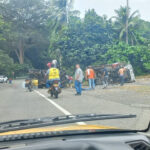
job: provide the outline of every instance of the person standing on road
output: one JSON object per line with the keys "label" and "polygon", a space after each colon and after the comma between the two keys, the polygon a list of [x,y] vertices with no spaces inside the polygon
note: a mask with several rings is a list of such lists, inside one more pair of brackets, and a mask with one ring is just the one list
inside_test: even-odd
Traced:
{"label": "person standing on road", "polygon": [[108,86],[108,79],[109,77],[107,68],[104,66],[103,65],[102,75],[102,79],[103,89],[107,88]]}
{"label": "person standing on road", "polygon": [[89,83],[89,89],[95,89],[95,73],[92,67],[90,66],[89,66],[86,71],[86,79],[88,79]]}
{"label": "person standing on road", "polygon": [[78,92],[74,95],[78,96],[76,95],[81,95],[82,93],[82,87],[83,75],[83,71],[81,69],[79,64],[76,65],[75,78],[75,84],[76,92]]}
{"label": "person standing on road", "polygon": [[66,76],[68,83],[69,87],[72,88],[73,78],[72,76],[66,75]]}
{"label": "person standing on road", "polygon": [[120,85],[123,86],[124,84],[124,78],[125,68],[121,66],[121,67],[118,72],[120,79]]}

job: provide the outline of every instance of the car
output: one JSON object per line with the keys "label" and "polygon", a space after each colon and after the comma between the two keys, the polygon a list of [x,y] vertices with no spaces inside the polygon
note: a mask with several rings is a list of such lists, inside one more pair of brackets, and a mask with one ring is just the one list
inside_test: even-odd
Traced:
{"label": "car", "polygon": [[8,79],[9,78],[3,75],[0,75],[0,83],[7,83]]}

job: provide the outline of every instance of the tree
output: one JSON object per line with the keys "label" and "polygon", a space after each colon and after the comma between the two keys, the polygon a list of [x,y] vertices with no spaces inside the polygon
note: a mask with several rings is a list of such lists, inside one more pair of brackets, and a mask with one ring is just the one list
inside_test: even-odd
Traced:
{"label": "tree", "polygon": [[1,50],[0,51],[0,74],[8,75],[11,74],[13,67],[13,59],[11,58]]}
{"label": "tree", "polygon": [[[56,58],[60,57],[59,62],[60,60],[60,64],[62,64],[61,62],[62,58],[61,53],[59,48],[54,49],[56,41],[58,41],[60,37],[63,33],[63,32],[68,26],[69,21],[70,17],[71,16],[78,15],[78,11],[72,11],[73,1],[75,0],[52,0],[50,4],[50,8],[49,11],[51,15],[50,19],[49,17],[49,22],[50,38],[49,54],[51,58]],[[55,51],[57,52],[54,52]]]}
{"label": "tree", "polygon": [[31,45],[35,44],[37,40],[37,37],[34,35],[37,35],[37,31],[39,32],[43,26],[44,25],[47,23],[48,14],[47,13],[47,2],[42,0],[12,0],[10,1],[4,0],[0,5],[3,6],[0,12],[3,16],[3,17],[6,21],[10,22],[11,26],[11,32],[5,37],[7,37],[7,41],[10,45],[10,47],[9,48],[13,50],[15,53],[18,59],[20,64],[22,64],[24,63],[25,51],[27,51]]}
{"label": "tree", "polygon": [[127,0],[126,13],[126,44],[128,44],[128,32],[129,20],[128,21],[129,15],[129,0]]}
{"label": "tree", "polygon": [[106,53],[108,44],[114,43],[113,42],[113,31],[111,23],[105,18],[103,17],[98,16],[94,10],[88,10],[85,15],[84,20],[82,20],[78,17],[73,16],[71,17],[69,22],[68,27],[63,29],[61,34],[57,40],[56,38],[52,48],[51,49],[51,55],[53,52],[53,57],[59,59],[57,58],[61,58],[63,67],[73,69],[74,65],[78,63],[82,64],[82,67],[86,67],[86,66],[98,63],[100,64],[104,63],[103,53],[104,54]]}
{"label": "tree", "polygon": [[3,33],[2,35],[4,24],[4,20],[3,22],[1,15],[0,18],[0,40],[3,40]]}
{"label": "tree", "polygon": [[[136,11],[131,14],[131,9],[126,7],[122,7],[122,5],[119,10],[115,10],[117,16],[113,17],[113,18],[117,19],[115,21],[114,27],[119,33],[119,39],[125,41],[127,45],[128,43],[133,45],[133,44],[137,43],[136,34],[136,29],[138,25],[139,17],[139,13],[140,12]],[[128,16],[127,14],[128,11]]]}
{"label": "tree", "polygon": [[105,55],[106,60],[107,58],[107,63],[121,62],[130,63],[133,65],[135,73],[138,74],[138,75],[144,73],[142,72],[149,73],[150,71],[150,47],[147,45],[142,45],[130,46],[127,44],[123,42],[119,42],[121,43],[115,45],[115,44],[108,47],[108,50],[106,54]]}
{"label": "tree", "polygon": [[[138,11],[132,13],[127,3],[127,7],[120,7],[120,9],[116,10],[116,14],[115,20],[108,19],[106,15],[100,16],[96,13],[94,9],[88,10],[82,19],[78,16],[79,12],[72,9],[73,4],[73,0],[0,0],[0,50],[1,48],[0,57],[0,64],[6,63],[5,59],[9,60],[8,64],[12,63],[13,68],[12,69],[17,75],[21,75],[27,72],[28,68],[33,68],[42,69],[46,68],[46,64],[53,59],[57,59],[62,67],[70,72],[73,70],[76,63],[80,63],[83,68],[89,65],[95,65],[111,63],[118,61],[130,62],[133,66],[137,74],[145,72],[149,72],[150,68],[150,22],[140,19]],[[1,66],[0,67],[4,69],[0,72],[9,73],[9,66],[5,68]]]}
{"label": "tree", "polygon": [[0,16],[0,41],[4,41],[5,40],[4,36],[7,31],[8,33],[9,24],[8,26],[7,21],[6,23],[1,15]]}
{"label": "tree", "polygon": [[[53,31],[57,33],[57,32],[61,30],[63,26],[67,24],[69,19],[69,13],[73,11],[72,10],[73,0],[51,0],[50,7],[49,11],[51,15],[50,22],[51,27],[53,30]],[[78,13],[75,11],[74,10],[72,14],[74,13]]]}

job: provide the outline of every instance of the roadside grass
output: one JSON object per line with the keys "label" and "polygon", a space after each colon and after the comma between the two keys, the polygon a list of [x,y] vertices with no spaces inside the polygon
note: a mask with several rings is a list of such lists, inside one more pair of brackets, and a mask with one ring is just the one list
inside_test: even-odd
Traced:
{"label": "roadside grass", "polygon": [[136,76],[136,79],[141,79],[150,78],[150,74],[146,75]]}

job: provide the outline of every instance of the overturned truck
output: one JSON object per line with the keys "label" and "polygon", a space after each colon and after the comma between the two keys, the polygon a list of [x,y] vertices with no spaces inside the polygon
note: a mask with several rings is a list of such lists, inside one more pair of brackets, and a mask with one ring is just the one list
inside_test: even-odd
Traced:
{"label": "overturned truck", "polygon": [[[106,69],[107,68],[109,75],[109,84],[116,84],[120,82],[119,76],[118,72],[121,67],[122,66],[126,68],[125,75],[125,82],[132,83],[130,82],[135,82],[135,77],[132,65],[131,64],[121,63],[113,63],[115,64],[105,65]],[[96,76],[96,80],[95,81],[97,85],[103,84],[102,83],[102,77],[103,69],[103,65],[99,66],[94,66],[93,68],[95,71]]]}

